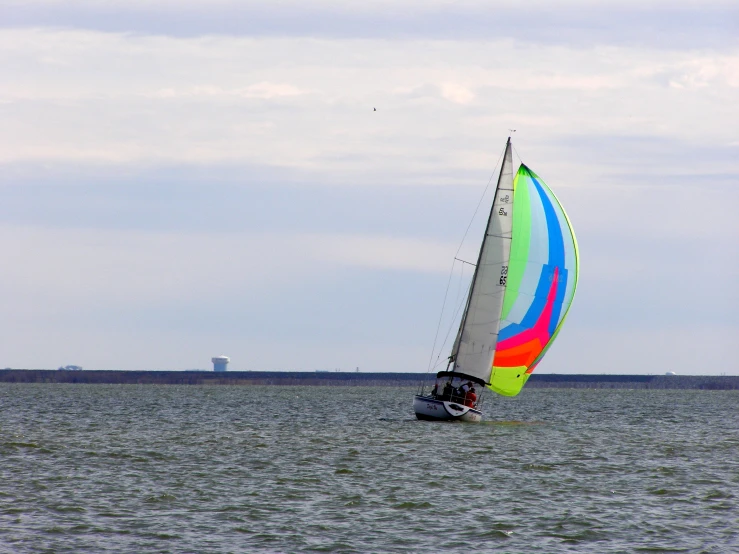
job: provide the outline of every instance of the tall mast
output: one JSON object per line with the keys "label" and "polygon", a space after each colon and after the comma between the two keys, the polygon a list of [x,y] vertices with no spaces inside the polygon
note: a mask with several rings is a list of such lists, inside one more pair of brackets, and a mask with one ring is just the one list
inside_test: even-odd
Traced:
{"label": "tall mast", "polygon": [[[495,214],[495,210],[498,206],[497,199],[506,166],[510,156],[511,144],[511,138],[509,135],[506,145],[491,207],[477,261],[473,275],[463,315],[458,332],[449,361],[450,364],[454,364],[452,371],[456,368],[456,364],[462,341],[462,336],[468,317],[470,309],[471,301],[474,295],[480,271],[481,263],[487,240],[490,235],[491,221]],[[499,237],[502,238],[510,238],[508,237]]]}

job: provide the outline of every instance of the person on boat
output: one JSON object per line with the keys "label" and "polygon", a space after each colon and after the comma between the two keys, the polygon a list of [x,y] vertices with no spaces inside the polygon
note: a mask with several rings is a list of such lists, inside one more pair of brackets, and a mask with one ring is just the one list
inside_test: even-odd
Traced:
{"label": "person on boat", "polygon": [[453,388],[453,390],[451,400],[455,402],[463,402],[466,392],[461,385],[460,387],[456,388],[457,387]]}
{"label": "person on boat", "polygon": [[464,402],[467,394],[471,386],[471,382],[467,381],[469,382],[461,384],[454,392],[455,400],[460,402]]}
{"label": "person on boat", "polygon": [[477,397],[474,386],[470,386],[469,390],[465,393],[465,405],[469,407],[474,408],[476,404]]}
{"label": "person on boat", "polygon": [[450,400],[452,396],[454,390],[450,382],[447,382],[443,388],[442,397],[443,400]]}
{"label": "person on boat", "polygon": [[438,394],[438,382],[436,382],[433,387],[431,392],[431,396],[434,398],[436,398]]}

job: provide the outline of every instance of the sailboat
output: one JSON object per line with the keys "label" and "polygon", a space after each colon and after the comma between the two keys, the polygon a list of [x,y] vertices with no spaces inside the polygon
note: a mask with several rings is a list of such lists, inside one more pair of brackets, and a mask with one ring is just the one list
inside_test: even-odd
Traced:
{"label": "sailboat", "polygon": [[482,418],[481,393],[474,386],[485,387],[502,396],[514,396],[519,393],[559,333],[572,302],[578,278],[578,249],[571,223],[558,199],[541,178],[523,163],[514,174],[513,170],[511,137],[507,141],[491,209],[459,328],[446,369],[438,373],[430,393],[424,384],[414,399],[415,415],[422,420],[457,420],[478,423]]}

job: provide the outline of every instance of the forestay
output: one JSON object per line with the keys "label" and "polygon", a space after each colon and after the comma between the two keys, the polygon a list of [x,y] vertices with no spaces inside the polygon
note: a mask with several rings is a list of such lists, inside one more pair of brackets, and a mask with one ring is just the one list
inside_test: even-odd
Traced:
{"label": "forestay", "polygon": [[452,371],[475,377],[486,383],[489,382],[501,320],[511,243],[512,219],[514,206],[513,173],[511,146],[509,137],[504,155],[495,195],[474,275],[466,307],[452,353],[453,366]]}

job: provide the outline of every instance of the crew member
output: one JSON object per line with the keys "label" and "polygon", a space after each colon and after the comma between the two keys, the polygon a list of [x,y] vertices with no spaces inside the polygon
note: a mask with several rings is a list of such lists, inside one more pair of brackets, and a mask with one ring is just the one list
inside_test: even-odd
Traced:
{"label": "crew member", "polygon": [[471,386],[469,390],[466,392],[465,397],[465,405],[469,407],[474,407],[476,403],[477,397],[474,387],[475,386]]}

